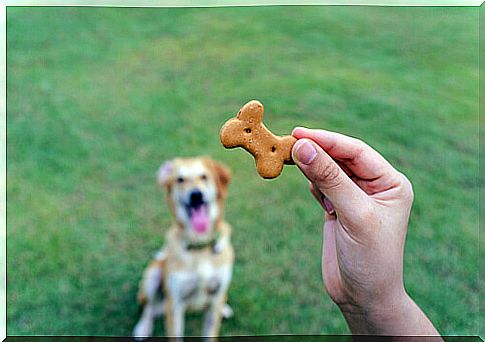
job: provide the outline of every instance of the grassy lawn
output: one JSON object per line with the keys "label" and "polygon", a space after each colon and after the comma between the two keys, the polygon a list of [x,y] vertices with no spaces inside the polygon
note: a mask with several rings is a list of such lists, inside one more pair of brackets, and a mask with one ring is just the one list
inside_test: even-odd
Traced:
{"label": "grassy lawn", "polygon": [[[297,7],[262,7],[254,8],[145,9],[83,8],[7,8],[8,74],[8,167],[7,245],[8,292],[8,334],[129,335],[139,313],[135,298],[137,285],[144,266],[163,241],[163,231],[171,223],[163,195],[155,181],[155,171],[163,161],[176,156],[207,154],[231,166],[234,177],[227,206],[227,219],[232,223],[236,262],[229,298],[236,316],[222,325],[222,334],[348,334],[343,317],[324,291],[320,269],[322,212],[309,193],[306,181],[295,167],[286,167],[281,178],[267,182],[258,177],[251,157],[241,150],[224,150],[217,135],[222,124],[248,100],[256,97],[266,105],[266,122],[277,134],[289,133],[294,126],[324,128],[359,137],[378,150],[414,182],[415,198],[405,250],[405,287],[443,334],[476,334],[478,330],[478,49],[478,8]],[[198,334],[202,323],[197,315],[188,319],[187,334]],[[161,320],[155,332],[163,335]]]}

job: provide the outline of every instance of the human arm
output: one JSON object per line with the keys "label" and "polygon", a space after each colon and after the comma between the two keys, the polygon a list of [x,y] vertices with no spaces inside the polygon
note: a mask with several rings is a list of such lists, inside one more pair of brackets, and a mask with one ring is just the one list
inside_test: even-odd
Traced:
{"label": "human arm", "polygon": [[410,212],[414,196],[411,184],[406,177],[395,169],[377,152],[362,141],[333,132],[300,128],[296,128],[292,135],[298,139],[292,150],[293,158],[300,169],[310,182],[310,189],[312,193],[325,210],[324,239],[322,258],[322,273],[325,287],[330,297],[340,308],[353,334],[400,335],[440,335],[431,322],[405,291],[403,280],[403,262],[404,246]]}

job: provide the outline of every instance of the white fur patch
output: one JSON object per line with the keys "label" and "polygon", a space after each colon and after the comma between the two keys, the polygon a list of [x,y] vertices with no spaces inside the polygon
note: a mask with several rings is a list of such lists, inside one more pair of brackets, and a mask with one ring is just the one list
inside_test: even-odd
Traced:
{"label": "white fur patch", "polygon": [[144,279],[143,284],[143,289],[148,300],[150,301],[154,300],[158,289],[160,285],[162,273],[160,268],[158,267],[151,267],[147,269]]}

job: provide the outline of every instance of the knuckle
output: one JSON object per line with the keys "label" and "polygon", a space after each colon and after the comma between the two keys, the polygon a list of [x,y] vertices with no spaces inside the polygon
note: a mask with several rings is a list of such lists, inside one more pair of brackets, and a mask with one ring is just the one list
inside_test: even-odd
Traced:
{"label": "knuckle", "polygon": [[399,174],[400,176],[399,183],[402,196],[406,201],[412,202],[414,199],[414,193],[413,186],[411,182],[404,174],[400,173]]}
{"label": "knuckle", "polygon": [[358,154],[364,151],[368,145],[362,140],[357,138],[352,138],[356,148]]}
{"label": "knuckle", "polygon": [[353,138],[353,140],[357,147],[360,148],[364,147],[365,143],[360,139],[356,138]]}

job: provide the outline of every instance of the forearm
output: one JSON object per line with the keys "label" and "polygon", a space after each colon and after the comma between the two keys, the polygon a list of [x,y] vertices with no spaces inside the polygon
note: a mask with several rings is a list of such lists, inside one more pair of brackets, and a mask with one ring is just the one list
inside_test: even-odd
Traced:
{"label": "forearm", "polygon": [[347,311],[341,310],[352,333],[353,334],[399,336],[407,335],[408,336],[439,336],[439,332],[435,328],[431,322],[413,300],[404,292],[401,298],[394,300],[390,303],[378,305],[373,308],[362,310]]}

